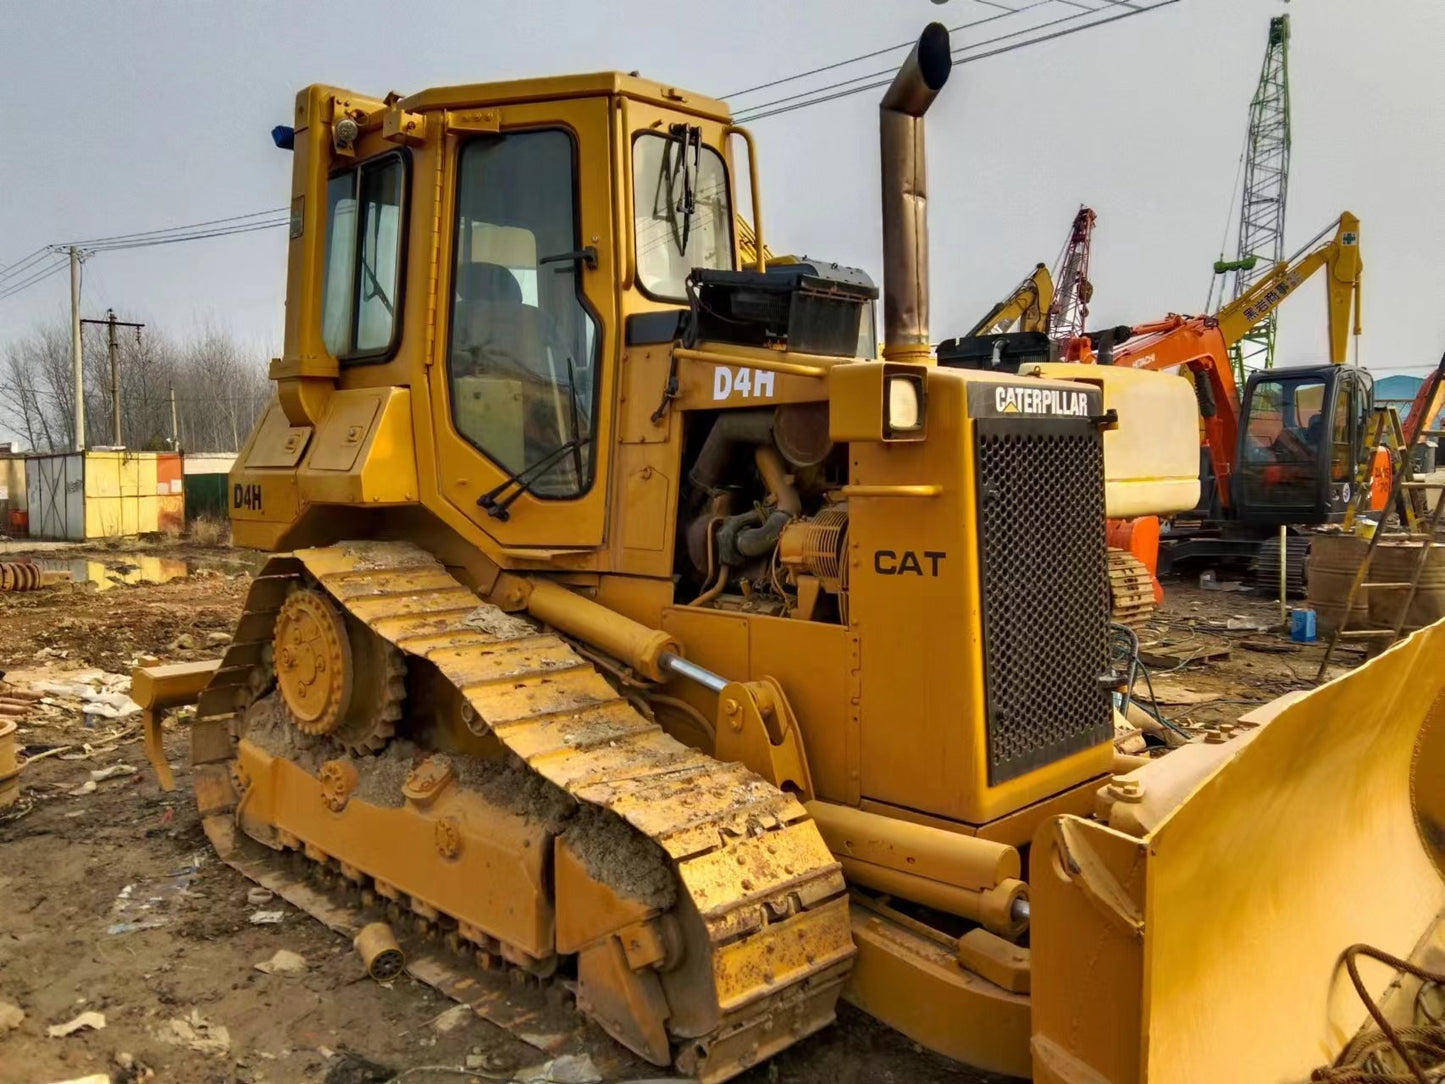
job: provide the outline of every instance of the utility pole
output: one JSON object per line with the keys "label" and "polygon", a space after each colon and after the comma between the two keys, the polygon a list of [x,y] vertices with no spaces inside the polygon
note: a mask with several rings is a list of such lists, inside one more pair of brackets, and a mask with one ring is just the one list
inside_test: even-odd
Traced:
{"label": "utility pole", "polygon": [[81,280],[81,255],[79,249],[73,246],[69,250],[71,285],[71,297],[74,413],[74,451],[83,452],[85,447],[85,427],[83,373],[81,335],[81,321],[79,312]]}
{"label": "utility pole", "polygon": [[178,422],[178,418],[174,385],[169,386],[169,396],[172,431],[173,451],[180,451]]}
{"label": "utility pole", "polygon": [[130,323],[117,320],[113,309],[108,309],[106,320],[81,320],[80,324],[104,324],[107,328],[107,342],[112,384],[112,401],[113,411],[112,444],[116,447],[123,447],[120,386],[119,381],[117,327],[135,328],[138,342],[140,330],[146,325],[142,323]]}

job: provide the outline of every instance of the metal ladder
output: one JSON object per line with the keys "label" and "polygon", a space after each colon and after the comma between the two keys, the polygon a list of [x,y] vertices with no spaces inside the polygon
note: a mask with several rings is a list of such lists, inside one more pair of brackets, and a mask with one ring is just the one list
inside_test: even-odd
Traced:
{"label": "metal ladder", "polygon": [[[1316,676],[1316,683],[1323,682],[1333,655],[1341,640],[1385,639],[1394,644],[1406,630],[1405,623],[1430,557],[1437,529],[1445,515],[1445,482],[1430,482],[1414,478],[1411,463],[1413,447],[1392,439],[1390,443],[1398,449],[1390,497],[1370,538],[1369,546],[1352,580],[1339,623],[1329,639]],[[1393,629],[1347,629],[1349,618],[1359,591],[1373,588],[1406,590]],[[1418,546],[1419,550],[1412,576],[1408,582],[1366,581],[1379,542],[1387,536],[1392,540],[1409,542]],[[1362,484],[1345,519],[1346,528],[1352,528],[1359,513],[1368,509],[1369,485]],[[1401,502],[1402,495],[1406,497],[1401,508],[1405,530],[1387,534],[1385,523],[1391,513]],[[1419,501],[1429,489],[1438,491],[1433,506],[1429,506],[1427,515]],[[1445,430],[1423,430],[1416,434],[1416,443],[1428,436],[1445,435]],[[1377,421],[1375,437],[1383,436],[1387,415],[1383,412]],[[1400,435],[1399,416],[1388,410],[1395,436]],[[1378,438],[1370,446],[1379,447]]]}

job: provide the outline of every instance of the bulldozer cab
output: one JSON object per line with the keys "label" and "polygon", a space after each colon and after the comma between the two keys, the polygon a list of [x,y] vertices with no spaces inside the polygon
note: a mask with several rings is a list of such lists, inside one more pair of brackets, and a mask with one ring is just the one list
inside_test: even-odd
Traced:
{"label": "bulldozer cab", "polygon": [[1238,456],[1232,497],[1239,521],[1256,525],[1319,524],[1339,521],[1351,503],[1358,466],[1371,450],[1366,448],[1373,409],[1373,381],[1368,372],[1352,367],[1330,365],[1295,369],[1274,369],[1257,372],[1249,378],[1243,395]]}
{"label": "bulldozer cab", "polygon": [[[609,484],[629,436],[617,407],[630,322],[658,319],[674,331],[688,304],[687,279],[695,268],[731,271],[737,266],[728,115],[723,104],[629,76],[604,74],[441,88],[383,102],[318,84],[298,95],[295,128],[284,128],[281,144],[295,153],[286,351],[271,367],[280,397],[245,458],[252,468],[338,471],[321,477],[327,503],[381,507],[418,500],[496,559],[505,548],[536,547],[579,553],[605,546],[613,509]],[[233,511],[266,546],[282,542],[275,522],[306,519],[306,501],[266,476],[256,476]],[[414,462],[380,468],[376,440],[415,450]],[[305,527],[286,536],[291,545],[309,536]]]}

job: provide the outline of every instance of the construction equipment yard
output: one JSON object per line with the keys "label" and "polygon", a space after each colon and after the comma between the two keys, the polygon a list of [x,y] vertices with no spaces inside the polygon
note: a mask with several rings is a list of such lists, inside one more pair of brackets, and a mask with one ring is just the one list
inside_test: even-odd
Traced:
{"label": "construction equipment yard", "polygon": [[[1343,0],[1265,14],[1248,0],[917,0],[821,17],[803,0],[733,13],[576,3],[564,19],[519,4],[477,13],[419,0],[407,35],[382,0],[352,0],[344,17],[260,7],[223,31],[160,4],[69,21],[94,0],[58,0],[27,11],[20,50],[0,38],[0,67],[40,109],[0,210],[0,238],[29,253],[1,266],[0,410],[0,1084],[726,1084],[1431,1084],[1445,1075],[1445,325],[1431,285],[1443,227],[1413,210],[1409,178],[1445,169],[1418,86],[1445,9],[1414,0],[1409,35]],[[1342,72],[1358,70],[1399,108],[1369,115]],[[158,246],[214,244],[246,258],[180,261]],[[68,138],[98,100],[129,123]],[[33,64],[62,39],[75,62],[62,81]],[[147,65],[116,65],[94,42],[140,43]],[[149,200],[166,225],[118,232]],[[195,68],[222,39],[235,63]],[[208,92],[155,97],[161,82]]]}
{"label": "construction equipment yard", "polygon": [[[19,740],[29,755],[21,803],[0,815],[0,910],[8,916],[0,943],[0,1001],[20,1007],[26,1018],[1,1038],[0,1083],[63,1079],[96,1067],[108,1068],[118,1081],[141,1080],[147,1067],[161,1080],[305,1084],[363,1084],[425,1065],[477,1066],[477,1080],[522,1080],[559,1055],[586,1055],[607,1080],[661,1080],[665,1075],[625,1051],[573,1009],[569,992],[522,985],[501,973],[499,994],[520,999],[536,1020],[511,1031],[489,1025],[430,987],[405,976],[382,987],[369,980],[350,943],[281,900],[253,903],[254,884],[212,856],[191,797],[184,728],[167,727],[166,748],[182,789],[163,793],[146,764],[136,714],[113,720],[81,712],[86,702],[71,692],[47,695],[19,719]],[[123,694],[131,666],[145,656],[182,660],[212,656],[237,622],[259,552],[173,543],[31,547],[0,541],[0,562],[32,557],[56,568],[77,565],[114,584],[78,583],[0,595],[0,666],[9,690],[85,684]],[[842,1023],[809,1048],[741,1077],[744,1081],[861,1082],[1002,1081],[933,1055],[860,1012],[844,1009]],[[87,1012],[102,1013],[104,1029],[81,1029],[60,1042],[46,1032]],[[298,954],[306,964],[299,972],[267,974],[257,970],[280,950]],[[170,581],[123,583],[142,562],[163,563]],[[124,769],[93,786],[90,773]],[[279,922],[257,924],[255,914],[279,913]],[[406,1079],[467,1079],[420,1074]]]}
{"label": "construction equipment yard", "polygon": [[[0,943],[0,1000],[20,1006],[26,1019],[5,1037],[0,1083],[64,1079],[84,1067],[111,1066],[120,1082],[128,1059],[170,1080],[345,1084],[389,1080],[400,1071],[424,1065],[481,1066],[476,1079],[507,1080],[560,1054],[586,1054],[607,1080],[662,1079],[571,1008],[571,994],[499,982],[500,989],[525,1001],[538,1022],[508,1031],[479,1021],[460,1028],[455,1002],[407,976],[383,987],[369,981],[349,942],[280,900],[254,903],[254,884],[211,856],[191,797],[184,727],[168,725],[164,741],[181,789],[163,793],[147,766],[136,714],[114,719],[88,714],[74,689],[48,694],[17,721],[28,757],[22,803],[0,815],[0,912],[8,916]],[[52,567],[77,567],[110,583],[64,583],[43,591],[0,593],[0,667],[10,688],[43,692],[47,686],[89,685],[97,691],[126,692],[131,667],[147,656],[178,660],[209,657],[230,637],[261,553],[175,542],[96,547],[0,543],[0,560],[36,559]],[[1169,581],[1165,602],[1140,638],[1186,656],[1197,650],[1209,658],[1156,668],[1155,693],[1167,719],[1200,732],[1289,691],[1309,688],[1323,645],[1296,645],[1278,631],[1278,605],[1269,598]],[[835,1028],[738,1079],[816,1084],[1003,1082],[932,1053],[846,1005]],[[105,1027],[51,1040],[46,1030],[90,1011],[103,1014]],[[280,949],[303,957],[304,971],[261,972]],[[169,582],[132,582],[142,561],[163,568]],[[278,911],[279,922],[258,924],[253,916]],[[548,1040],[535,1047],[518,1036],[539,1033]],[[121,770],[92,786],[92,773]]]}

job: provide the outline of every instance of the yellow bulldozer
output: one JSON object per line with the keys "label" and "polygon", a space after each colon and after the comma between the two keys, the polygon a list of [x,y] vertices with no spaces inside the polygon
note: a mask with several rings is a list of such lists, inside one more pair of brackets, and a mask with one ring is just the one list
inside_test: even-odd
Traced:
{"label": "yellow bulldozer", "polygon": [[[1445,628],[1429,628],[1347,676],[1153,758],[1117,755],[1106,563],[1103,435],[1116,421],[1095,384],[947,368],[929,356],[924,114],[950,72],[948,32],[927,29],[881,101],[885,357],[861,356],[877,291],[865,275],[814,261],[764,266],[757,162],[722,101],[617,73],[446,87],[377,100],[319,84],[299,93],[292,122],[272,135],[294,155],[284,356],[271,364],[277,398],[246,443],[229,482],[235,542],[274,552],[254,580],[232,642],[217,664],[145,667],[135,676],[153,761],[167,783],[158,712],[193,698],[192,781],[206,831],[223,858],[344,930],[390,915],[402,949],[416,924],[450,951],[421,976],[464,999],[466,985],[443,976],[477,963],[575,983],[578,1006],[638,1055],[705,1081],[724,1081],[830,1024],[841,995],[934,1050],[981,1067],[1050,1082],[1288,1081],[1338,1057],[1367,1018],[1362,993],[1393,1029],[1413,1024],[1445,939],[1445,730],[1440,689]],[[1342,953],[1359,941],[1413,962],[1417,976],[1366,961],[1356,995]],[[734,199],[750,183],[757,263],[739,268]],[[326,871],[327,896],[293,878],[296,865]]]}

